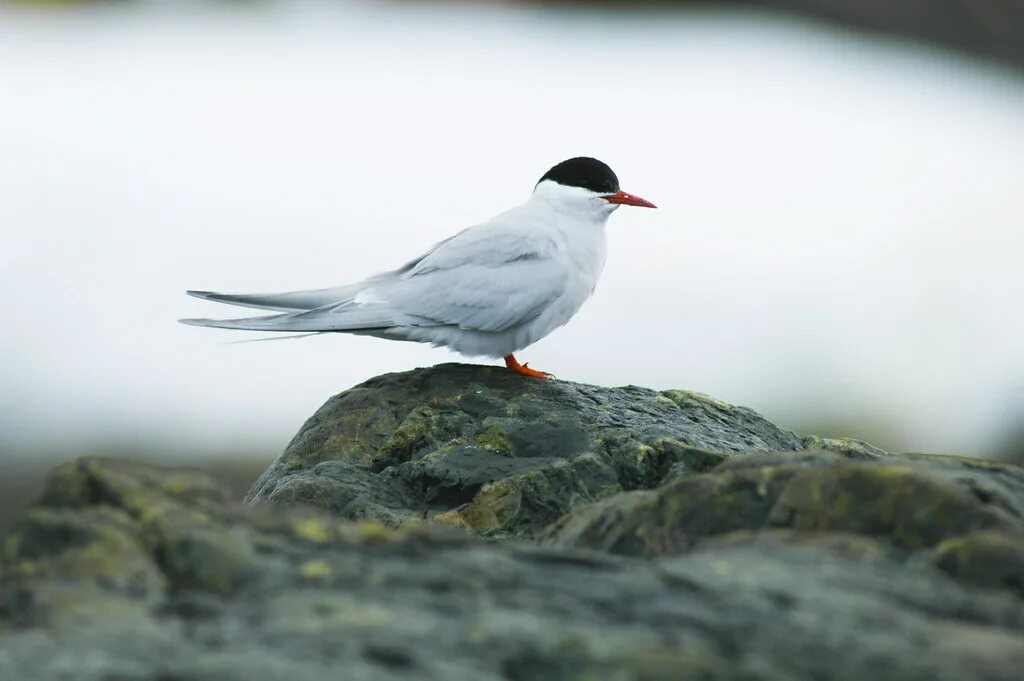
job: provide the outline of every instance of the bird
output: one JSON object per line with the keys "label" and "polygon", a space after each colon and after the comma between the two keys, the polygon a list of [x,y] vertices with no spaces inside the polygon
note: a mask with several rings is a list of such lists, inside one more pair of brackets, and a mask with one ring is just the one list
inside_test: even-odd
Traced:
{"label": "bird", "polygon": [[514,355],[567,323],[594,292],[606,260],[606,221],[619,206],[656,207],[652,202],[621,190],[617,176],[606,163],[590,157],[574,157],[557,164],[544,173],[525,202],[438,243],[422,255],[393,270],[374,275],[356,283],[328,288],[261,294],[228,294],[196,290],[186,291],[189,295],[209,301],[276,312],[269,315],[232,319],[180,319],[187,325],[267,332],[346,333],[445,346],[463,355],[502,358],[509,371],[541,380],[552,375],[519,362]]}

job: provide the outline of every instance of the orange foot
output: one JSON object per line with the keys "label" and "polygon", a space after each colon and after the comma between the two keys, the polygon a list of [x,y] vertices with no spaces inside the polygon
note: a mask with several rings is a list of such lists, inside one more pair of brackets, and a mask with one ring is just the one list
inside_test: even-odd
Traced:
{"label": "orange foot", "polygon": [[528,368],[528,363],[524,364],[519,364],[519,363],[512,354],[510,354],[504,358],[507,368],[519,374],[536,378],[544,379],[549,378],[551,374]]}

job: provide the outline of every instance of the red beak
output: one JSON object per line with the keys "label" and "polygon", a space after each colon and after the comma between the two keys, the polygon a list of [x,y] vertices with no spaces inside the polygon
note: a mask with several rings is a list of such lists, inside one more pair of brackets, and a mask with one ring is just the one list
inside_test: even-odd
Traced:
{"label": "red beak", "polygon": [[641,207],[656,208],[655,204],[637,196],[628,193],[624,191],[619,191],[616,193],[600,197],[604,199],[609,203],[635,206]]}

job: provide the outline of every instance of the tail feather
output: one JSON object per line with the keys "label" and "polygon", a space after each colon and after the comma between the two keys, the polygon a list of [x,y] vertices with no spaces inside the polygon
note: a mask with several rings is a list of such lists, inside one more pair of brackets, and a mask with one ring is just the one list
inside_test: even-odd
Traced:
{"label": "tail feather", "polygon": [[321,335],[326,332],[310,332],[306,333],[302,333],[285,336],[278,336],[248,339],[233,341],[229,341],[225,344],[244,344],[262,342],[275,341],[305,338]]}
{"label": "tail feather", "polygon": [[225,294],[208,291],[190,290],[186,294],[202,299],[244,307],[287,312],[299,310],[310,310],[334,303],[342,303],[352,299],[358,292],[359,284],[329,288],[277,293],[253,294]]}
{"label": "tail feather", "polygon": [[362,331],[392,327],[400,324],[399,315],[387,305],[374,303],[366,304],[350,302],[337,305],[332,304],[306,311],[235,319],[179,319],[182,324],[226,329],[277,332],[329,332]]}

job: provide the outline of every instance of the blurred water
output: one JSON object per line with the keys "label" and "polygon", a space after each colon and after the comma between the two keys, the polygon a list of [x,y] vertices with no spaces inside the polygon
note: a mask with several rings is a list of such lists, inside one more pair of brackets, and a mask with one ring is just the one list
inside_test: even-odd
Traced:
{"label": "blurred water", "polygon": [[659,211],[618,211],[610,223],[610,259],[598,293],[571,324],[523,353],[524,361],[576,381],[695,389],[751,406],[791,426],[834,422],[900,449],[989,453],[1024,408],[1024,317],[1020,314],[1024,132],[1024,83],[1014,76],[944,55],[752,15],[583,13],[526,8],[348,3],[202,7],[159,4],[54,10],[0,8],[0,290],[6,319],[0,339],[0,444],[7,457],[42,451],[60,457],[108,442],[189,456],[215,450],[264,456],[281,446],[327,396],[375,374],[457,359],[445,351],[363,338],[334,337],[228,346],[239,335],[176,325],[178,317],[234,314],[182,295],[185,288],[243,291],[306,288],[350,281],[403,262],[450,233],[523,200],[546,167],[571,155],[593,154],[614,166],[626,189],[655,201]]}

